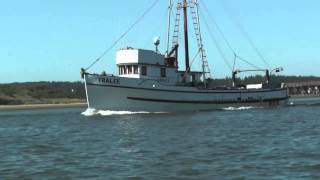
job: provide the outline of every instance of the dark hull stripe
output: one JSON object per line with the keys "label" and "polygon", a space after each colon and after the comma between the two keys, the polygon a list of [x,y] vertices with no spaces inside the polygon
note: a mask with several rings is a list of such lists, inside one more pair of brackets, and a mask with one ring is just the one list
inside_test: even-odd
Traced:
{"label": "dark hull stripe", "polygon": [[174,100],[156,99],[140,98],[138,97],[127,97],[127,99],[131,100],[142,101],[157,102],[170,103],[174,103],[191,104],[233,104],[238,103],[236,104],[243,103],[254,103],[267,102],[271,102],[285,100],[289,99],[287,98],[276,98],[272,99],[258,100],[251,100],[233,101],[192,101],[178,100]]}
{"label": "dark hull stripe", "polygon": [[257,90],[236,90],[220,91],[216,90],[208,91],[190,91],[172,90],[161,89],[143,88],[136,87],[124,86],[109,85],[105,84],[95,84],[87,83],[87,85],[92,86],[100,86],[113,87],[118,88],[135,89],[145,90],[154,91],[160,91],[171,92],[188,93],[256,93],[269,92],[284,91],[287,89],[283,88],[275,89]]}

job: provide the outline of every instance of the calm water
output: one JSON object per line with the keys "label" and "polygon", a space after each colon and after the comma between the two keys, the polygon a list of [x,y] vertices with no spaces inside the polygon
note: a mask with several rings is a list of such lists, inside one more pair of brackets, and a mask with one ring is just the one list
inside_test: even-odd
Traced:
{"label": "calm water", "polygon": [[286,108],[272,109],[259,109],[201,112],[174,114],[147,114],[98,116],[88,117],[81,115],[84,109],[67,109],[0,111],[0,179],[320,179],[320,106],[295,106]]}

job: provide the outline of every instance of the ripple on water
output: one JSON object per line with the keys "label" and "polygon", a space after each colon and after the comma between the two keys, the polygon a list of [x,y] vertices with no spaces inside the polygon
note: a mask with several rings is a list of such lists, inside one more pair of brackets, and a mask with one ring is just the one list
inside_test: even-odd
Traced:
{"label": "ripple on water", "polygon": [[164,114],[117,114],[102,116],[82,116],[83,109],[67,109],[23,111],[0,113],[0,179],[110,179],[114,178],[125,179],[262,179],[266,178],[275,179],[320,179],[320,140],[320,134],[319,107],[294,106],[296,107],[273,109],[250,109],[204,112]]}

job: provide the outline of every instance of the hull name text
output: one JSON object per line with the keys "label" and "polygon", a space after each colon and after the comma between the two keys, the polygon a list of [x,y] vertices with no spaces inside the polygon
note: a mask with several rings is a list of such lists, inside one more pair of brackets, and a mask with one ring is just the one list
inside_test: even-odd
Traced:
{"label": "hull name text", "polygon": [[103,83],[114,84],[120,84],[120,79],[110,78],[99,78],[99,83]]}

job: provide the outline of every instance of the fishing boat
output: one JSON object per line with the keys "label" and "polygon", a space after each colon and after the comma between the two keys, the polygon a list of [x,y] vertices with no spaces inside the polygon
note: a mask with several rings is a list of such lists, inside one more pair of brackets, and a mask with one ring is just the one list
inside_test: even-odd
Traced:
{"label": "fishing boat", "polygon": [[[241,107],[245,106],[260,107],[281,106],[286,105],[289,97],[287,88],[285,84],[281,83],[275,86],[270,78],[270,70],[266,69],[260,69],[244,70],[234,69],[232,72],[232,82],[230,86],[216,86],[211,75],[206,53],[204,48],[200,25],[199,10],[199,1],[179,1],[175,4],[169,0],[167,52],[161,54],[158,47],[160,43],[159,37],[154,39],[155,50],[142,49],[129,47],[119,49],[116,53],[116,64],[118,68],[118,74],[116,75],[105,73],[99,74],[87,72],[89,68],[85,69],[81,69],[81,75],[84,81],[87,100],[88,108],[100,110],[127,111],[166,112],[212,110],[233,107]],[[197,52],[201,60],[202,64],[201,70],[197,71],[191,70],[189,56],[188,15],[192,15],[191,21],[194,27],[197,45]],[[265,72],[266,80],[260,83],[252,84],[239,84],[237,74],[248,71],[261,71]],[[184,48],[184,57],[185,68],[180,71],[178,56],[180,41],[179,43],[180,16],[183,15],[183,22]],[[174,20],[172,24],[172,8],[177,4]],[[98,62],[99,58],[94,62]]]}

